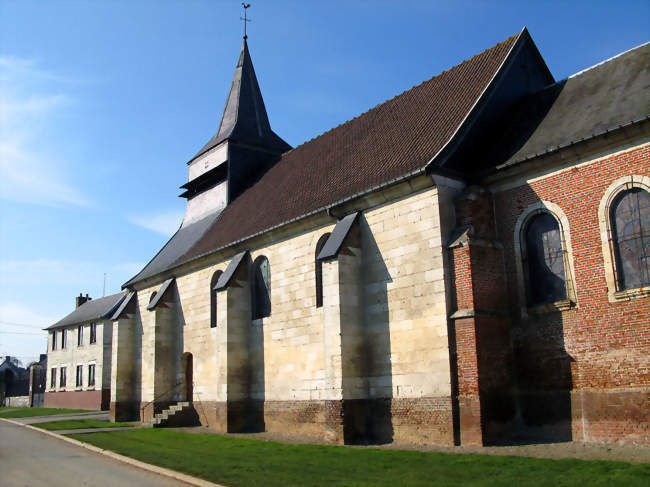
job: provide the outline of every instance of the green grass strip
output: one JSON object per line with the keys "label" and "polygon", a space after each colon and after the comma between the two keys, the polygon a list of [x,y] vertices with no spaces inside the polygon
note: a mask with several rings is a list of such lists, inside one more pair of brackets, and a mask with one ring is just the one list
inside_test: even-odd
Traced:
{"label": "green grass strip", "polygon": [[[88,410],[76,409],[43,408],[38,407],[34,408],[19,408],[16,410],[4,411],[0,410],[0,418],[18,418],[44,416],[62,414],[85,413],[92,412]],[[7,408],[11,410],[15,408]]]}
{"label": "green grass strip", "polygon": [[273,442],[199,434],[189,434],[161,429],[137,429],[128,431],[93,433],[71,436],[79,440],[149,463],[168,468],[229,486],[237,487],[254,486],[346,486],[350,487],[373,486],[542,486],[555,487],[585,485],[594,486],[647,486],[650,475],[650,465],[633,465],[621,462],[539,459],[522,457],[388,450],[312,445],[289,445]]}
{"label": "green grass strip", "polygon": [[32,426],[51,431],[82,429],[110,428],[121,427],[133,426],[128,423],[110,423],[112,422],[93,419],[82,419],[80,420],[63,420],[46,422],[33,424]]}

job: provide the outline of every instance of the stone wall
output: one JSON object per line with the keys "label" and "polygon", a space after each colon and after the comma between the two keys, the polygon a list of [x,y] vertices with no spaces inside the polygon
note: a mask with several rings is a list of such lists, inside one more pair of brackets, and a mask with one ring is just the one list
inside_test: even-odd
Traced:
{"label": "stone wall", "polygon": [[29,400],[29,396],[5,396],[4,407],[30,407]]}
{"label": "stone wall", "polygon": [[[429,185],[404,196],[404,187],[373,196],[379,203],[363,212],[356,226],[356,242],[347,241],[336,259],[323,265],[324,306],[316,307],[315,264],[316,243],[322,235],[332,231],[335,222],[322,219],[297,223],[281,232],[258,239],[245,266],[263,254],[270,261],[272,315],[254,322],[250,318],[250,292],[246,268],[217,297],[217,327],[210,328],[210,282],[215,271],[225,271],[231,257],[216,263],[207,258],[175,276],[177,292],[170,305],[177,311],[169,315],[170,325],[162,325],[157,311],[147,311],[146,305],[159,284],[139,290],[139,313],[134,318],[134,327],[142,326],[142,357],[139,367],[142,379],[133,396],[140,396],[141,405],[154,399],[155,378],[163,357],[156,352],[157,337],[165,326],[180,330],[177,348],[164,359],[177,364],[182,353],[192,353],[194,406],[202,422],[218,430],[260,429],[316,435],[339,443],[348,438],[452,444],[453,440],[451,387],[447,329],[447,299],[441,234],[449,234],[451,228],[441,228],[440,193],[451,199],[454,191]],[[237,425],[236,415],[259,418]]]}

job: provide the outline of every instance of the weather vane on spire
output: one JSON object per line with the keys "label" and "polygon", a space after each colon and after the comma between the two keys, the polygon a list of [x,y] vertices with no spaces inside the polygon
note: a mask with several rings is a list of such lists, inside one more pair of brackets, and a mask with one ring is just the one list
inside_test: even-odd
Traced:
{"label": "weather vane on spire", "polygon": [[239,18],[244,22],[244,39],[247,39],[247,23],[252,21],[251,20],[247,18],[247,10],[251,5],[244,2],[242,2],[242,6],[244,10],[244,16]]}

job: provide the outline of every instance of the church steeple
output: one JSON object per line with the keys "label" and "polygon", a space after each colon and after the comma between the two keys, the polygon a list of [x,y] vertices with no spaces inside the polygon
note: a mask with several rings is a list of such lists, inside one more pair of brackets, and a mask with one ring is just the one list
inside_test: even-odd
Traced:
{"label": "church steeple", "polygon": [[248,187],[279,159],[281,155],[292,147],[272,131],[245,37],[243,43],[218,131],[208,142],[188,163],[188,182],[180,187],[185,191],[180,196],[189,200],[183,225],[188,224],[215,212],[219,212]]}
{"label": "church steeple", "polygon": [[272,131],[249,51],[246,38],[244,39],[228,97],[217,134],[201,149],[193,159],[208,151],[226,140],[254,146],[281,153],[291,149],[289,145]]}

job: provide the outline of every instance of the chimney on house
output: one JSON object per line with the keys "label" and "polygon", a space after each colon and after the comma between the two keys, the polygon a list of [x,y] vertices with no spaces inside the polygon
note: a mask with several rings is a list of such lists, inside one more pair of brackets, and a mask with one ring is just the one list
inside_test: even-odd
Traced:
{"label": "chimney on house", "polygon": [[91,299],[87,293],[86,296],[83,296],[81,292],[79,296],[75,298],[75,302],[76,308],[78,308],[86,302],[92,299],[92,297]]}

